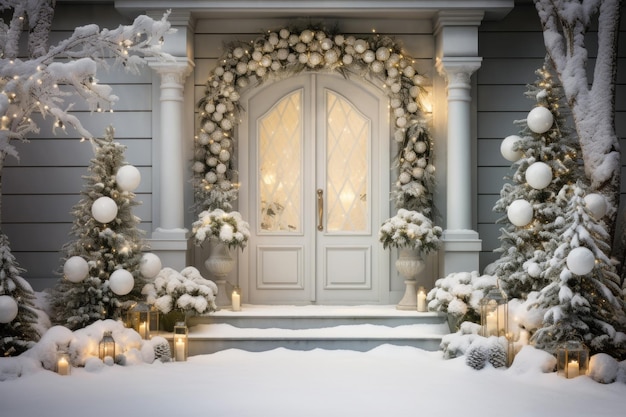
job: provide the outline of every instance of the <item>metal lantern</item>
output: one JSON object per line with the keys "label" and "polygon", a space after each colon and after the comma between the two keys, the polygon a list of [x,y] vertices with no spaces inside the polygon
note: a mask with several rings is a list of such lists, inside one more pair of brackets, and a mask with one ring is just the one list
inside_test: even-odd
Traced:
{"label": "metal lantern", "polygon": [[55,371],[60,375],[71,375],[71,368],[70,357],[67,351],[61,350],[57,352],[56,360],[56,364]]}
{"label": "metal lantern", "polygon": [[508,336],[508,307],[506,295],[498,288],[492,288],[480,302],[481,322],[481,335],[485,337],[494,336]]}
{"label": "metal lantern", "polygon": [[103,337],[99,343],[99,358],[104,361],[106,357],[110,357],[115,359],[115,341],[112,336],[112,331],[105,331]]}
{"label": "metal lantern", "polygon": [[146,340],[150,339],[152,335],[157,333],[159,328],[159,311],[155,306],[144,303],[136,303],[128,312],[127,317],[128,327],[132,328],[139,333],[142,338]]}
{"label": "metal lantern", "polygon": [[574,378],[580,375],[584,375],[587,373],[589,364],[589,349],[580,341],[573,340],[564,343],[558,347],[556,352],[557,364],[557,373],[567,378]]}
{"label": "metal lantern", "polygon": [[174,355],[174,361],[186,361],[188,354],[188,329],[184,322],[177,322],[174,327],[173,333]]}

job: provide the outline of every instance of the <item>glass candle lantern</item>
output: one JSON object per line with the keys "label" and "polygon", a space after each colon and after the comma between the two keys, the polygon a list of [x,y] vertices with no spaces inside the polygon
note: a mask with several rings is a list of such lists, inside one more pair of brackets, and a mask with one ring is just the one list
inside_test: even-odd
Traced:
{"label": "glass candle lantern", "polygon": [[480,302],[481,322],[481,335],[485,337],[494,336],[507,336],[508,332],[508,307],[506,295],[498,288],[492,288]]}
{"label": "glass candle lantern", "polygon": [[188,329],[184,322],[177,322],[174,327],[173,333],[174,355],[174,361],[186,361],[188,354]]}
{"label": "glass candle lantern", "polygon": [[573,340],[575,341],[569,341],[559,346],[556,351],[557,365],[557,373],[567,378],[574,378],[578,376],[587,374],[589,362],[589,350],[582,342]]}
{"label": "glass candle lantern", "polygon": [[146,340],[150,339],[152,335],[157,333],[159,328],[159,313],[155,306],[144,303],[137,303],[128,311],[127,318],[128,326],[138,332],[143,339]]}
{"label": "glass candle lantern", "polygon": [[105,331],[103,337],[99,343],[99,358],[104,361],[106,357],[110,357],[115,359],[115,341],[112,336],[112,331]]}
{"label": "glass candle lantern", "polygon": [[71,368],[70,357],[67,351],[58,351],[56,358],[56,372],[60,375],[71,375]]}

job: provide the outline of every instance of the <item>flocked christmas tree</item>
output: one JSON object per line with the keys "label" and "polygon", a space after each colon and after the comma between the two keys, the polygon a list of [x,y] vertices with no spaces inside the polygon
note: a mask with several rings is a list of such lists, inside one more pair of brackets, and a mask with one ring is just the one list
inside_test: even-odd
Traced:
{"label": "flocked christmas tree", "polygon": [[34,307],[35,295],[29,283],[21,277],[22,270],[18,265],[13,255],[9,249],[9,243],[6,235],[0,230],[0,357],[18,355],[32,346],[41,337],[37,328],[38,315]]}
{"label": "flocked christmas tree", "polygon": [[139,183],[140,177],[135,167],[125,164],[124,157],[125,146],[115,142],[113,128],[109,127],[103,139],[93,139],[95,155],[91,162],[86,187],[81,193],[83,197],[73,209],[74,218],[72,233],[77,239],[64,247],[63,278],[59,280],[55,288],[53,302],[56,322],[71,329],[80,328],[100,319],[120,318],[125,310],[135,302],[142,299],[141,291],[146,281],[139,269],[144,248],[141,231],[138,227],[140,219],[132,214],[132,208],[138,204],[133,191]]}
{"label": "flocked christmas tree", "polygon": [[502,187],[500,199],[496,203],[494,211],[506,213],[498,222],[507,224],[501,229],[501,247],[495,251],[503,253],[496,263],[495,273],[508,297],[525,299],[528,293],[540,290],[551,281],[544,273],[546,261],[551,258],[551,242],[559,235],[555,221],[565,207],[556,197],[564,185],[572,183],[583,175],[577,156],[578,145],[566,128],[566,115],[561,104],[564,96],[557,78],[552,76],[552,70],[547,59],[543,67],[537,71],[538,78],[535,83],[529,86],[526,95],[537,103],[525,120],[517,121],[521,128],[519,135],[512,135],[504,139],[501,146],[502,155],[511,162],[514,172],[509,182]]}
{"label": "flocked christmas tree", "polygon": [[543,326],[536,332],[531,341],[538,347],[553,353],[560,344],[574,340],[583,341],[590,349],[592,353],[606,353],[617,358],[626,358],[626,315],[620,288],[620,279],[613,264],[606,254],[610,252],[610,248],[606,241],[610,239],[602,218],[606,213],[602,204],[595,203],[598,194],[585,194],[585,188],[581,183],[563,187],[558,199],[567,204],[567,208],[563,214],[557,218],[559,237],[555,243],[557,246],[544,274],[552,282],[541,290],[537,301],[538,307],[546,310]]}

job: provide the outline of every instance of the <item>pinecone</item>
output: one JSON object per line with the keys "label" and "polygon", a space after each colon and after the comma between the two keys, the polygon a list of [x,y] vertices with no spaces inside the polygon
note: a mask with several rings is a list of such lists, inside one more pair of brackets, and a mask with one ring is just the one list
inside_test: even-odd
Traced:
{"label": "pinecone", "polygon": [[490,339],[488,355],[489,353],[489,361],[493,367],[497,368],[502,367],[506,367],[508,364],[507,351],[499,339],[494,336]]}
{"label": "pinecone", "polygon": [[157,359],[163,362],[167,362],[171,361],[171,352],[169,342],[165,340],[154,344],[153,346],[155,355],[155,359]]}
{"label": "pinecone", "polygon": [[487,348],[484,344],[484,340],[482,338],[478,338],[473,342],[467,350],[466,355],[466,364],[471,367],[477,370],[483,369],[489,357],[489,353]]}

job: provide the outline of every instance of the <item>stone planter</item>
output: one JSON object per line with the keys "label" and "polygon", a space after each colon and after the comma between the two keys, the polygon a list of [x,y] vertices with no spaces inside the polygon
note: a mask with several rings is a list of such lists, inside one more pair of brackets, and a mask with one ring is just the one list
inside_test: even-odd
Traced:
{"label": "stone planter", "polygon": [[416,286],[417,282],[416,277],[425,269],[425,263],[421,256],[420,252],[416,249],[404,248],[399,248],[399,256],[395,264],[397,270],[404,279],[405,287],[405,292],[403,297],[397,305],[396,308],[400,310],[417,310],[417,290]]}
{"label": "stone planter", "polygon": [[228,296],[226,288],[227,281],[226,278],[234,268],[235,262],[227,245],[224,244],[217,240],[209,240],[210,248],[210,254],[204,263],[205,268],[209,271],[218,288],[218,293],[215,301],[217,308],[230,306],[231,302]]}

